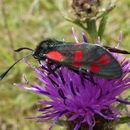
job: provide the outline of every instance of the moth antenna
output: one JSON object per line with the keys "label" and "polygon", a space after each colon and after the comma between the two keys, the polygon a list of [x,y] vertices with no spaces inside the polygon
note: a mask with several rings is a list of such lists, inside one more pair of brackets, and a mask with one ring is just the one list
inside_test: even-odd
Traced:
{"label": "moth antenna", "polygon": [[23,48],[19,48],[13,51],[18,52],[26,49],[27,50],[33,51],[33,49],[29,48],[25,48],[27,47]]}
{"label": "moth antenna", "polygon": [[107,46],[102,46],[111,52],[116,53],[126,54],[130,54],[130,52],[129,52],[125,50],[121,50],[116,48],[112,48]]}
{"label": "moth antenna", "polygon": [[24,56],[23,56],[19,59],[13,64],[3,73],[0,75],[0,80],[2,80],[6,75],[14,66],[16,64],[24,58],[34,54],[34,52],[29,54],[28,54]]}

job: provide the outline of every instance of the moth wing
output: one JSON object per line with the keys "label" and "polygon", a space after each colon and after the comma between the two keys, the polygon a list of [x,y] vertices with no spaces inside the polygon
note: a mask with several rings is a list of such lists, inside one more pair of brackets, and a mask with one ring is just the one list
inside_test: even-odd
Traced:
{"label": "moth wing", "polygon": [[47,55],[46,53],[46,57],[57,62],[58,63],[68,67],[69,68],[76,70],[80,69],[78,68],[80,67],[83,71],[85,74],[87,70],[89,70],[96,76],[105,78],[110,79],[114,79],[120,77],[122,74],[122,69],[119,63],[114,57],[111,53],[104,48],[98,45],[94,44],[83,43],[81,44],[76,44],[78,45],[71,44],[59,45],[55,50],[50,52]]}
{"label": "moth wing", "polygon": [[[69,64],[70,66],[73,62],[74,64],[75,52],[76,52],[80,50],[80,51],[82,54],[83,47],[81,47],[85,45],[84,44],[80,45],[76,45],[73,43],[65,43],[67,44],[62,44],[57,46],[54,50],[49,52],[49,53],[46,54],[46,57],[50,59],[65,65],[67,64],[67,65]],[[80,57],[81,55],[80,53]]]}
{"label": "moth wing", "polygon": [[[104,48],[100,46],[96,45],[93,45],[95,46],[89,44],[89,46],[94,46],[92,47],[91,47],[91,51],[87,56],[88,60],[87,63],[87,65],[89,61],[89,70],[93,73],[93,75],[100,77],[106,78],[109,79],[113,79],[121,77],[122,73],[122,68],[120,64],[112,54]],[[82,64],[82,68],[86,70],[88,67],[88,66],[85,65],[85,59],[84,62]],[[90,60],[93,59],[95,60]]]}

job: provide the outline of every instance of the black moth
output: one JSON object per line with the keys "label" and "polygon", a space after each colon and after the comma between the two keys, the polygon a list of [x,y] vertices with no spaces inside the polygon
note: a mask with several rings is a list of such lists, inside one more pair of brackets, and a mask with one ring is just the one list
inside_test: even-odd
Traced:
{"label": "black moth", "polygon": [[[115,79],[121,77],[123,72],[122,73],[122,69],[119,63],[113,56],[111,53],[111,52],[127,54],[130,54],[130,52],[128,52],[124,50],[120,50],[115,48],[112,48],[107,46],[103,46],[103,47],[96,44],[90,44],[86,42],[78,43],[70,42],[66,42],[53,39],[48,39],[43,41],[35,48],[37,49],[33,50],[29,48],[20,48],[14,51],[18,52],[24,49],[30,50],[33,52],[29,54],[24,56],[19,59],[11,66],[1,75],[0,76],[0,80],[2,80],[12,67],[21,60],[26,57],[31,55],[36,59],[40,61],[42,60],[49,59],[51,62],[60,66],[65,66],[72,70],[76,72],[78,72],[79,68],[85,74],[89,72],[93,75],[99,77],[109,79]],[[55,71],[58,69],[56,68],[54,71]]]}

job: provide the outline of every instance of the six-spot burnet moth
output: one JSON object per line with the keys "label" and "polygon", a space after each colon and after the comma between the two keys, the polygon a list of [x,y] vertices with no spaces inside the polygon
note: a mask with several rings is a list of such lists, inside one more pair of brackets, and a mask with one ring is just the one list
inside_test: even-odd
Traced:
{"label": "six-spot burnet moth", "polygon": [[57,40],[53,39],[49,39],[42,41],[37,47],[35,50],[33,50],[29,48],[20,48],[14,51],[18,52],[24,49],[27,49],[32,51],[33,52],[29,54],[24,56],[19,59],[2,74],[0,76],[0,80],[2,80],[12,67],[21,60],[26,57],[31,55],[36,59],[39,61],[40,61],[48,59],[50,61],[54,64],[58,64],[58,65],[67,67],[75,72],[78,71],[79,69],[84,73],[92,72],[90,73],[95,76],[104,78],[109,79],[113,79],[121,77],[123,72],[122,73],[122,68],[120,65],[120,64],[114,57],[111,53],[111,52],[127,54],[130,54],[130,53],[124,50],[120,50],[118,49],[105,46],[103,47],[99,45],[95,44],[90,44],[86,42],[79,43],[67,42]]}

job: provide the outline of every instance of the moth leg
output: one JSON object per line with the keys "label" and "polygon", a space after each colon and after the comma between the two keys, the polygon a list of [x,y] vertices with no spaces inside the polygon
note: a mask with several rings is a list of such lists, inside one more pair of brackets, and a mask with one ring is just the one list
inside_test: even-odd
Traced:
{"label": "moth leg", "polygon": [[[80,77],[89,81],[95,85],[96,85],[98,84],[94,82],[93,75],[92,74],[88,75],[86,71],[86,73],[82,73],[82,77]],[[79,70],[73,70],[72,68],[72,71],[79,75]],[[89,77],[86,77],[87,74]],[[82,83],[83,85],[83,81],[82,79]]]}
{"label": "moth leg", "polygon": [[48,68],[49,70],[48,77],[51,73],[52,74],[56,75],[55,71],[56,73],[57,69],[58,71],[59,69],[61,66],[62,65],[57,65],[54,69]]}
{"label": "moth leg", "polygon": [[94,80],[92,72],[89,73],[89,74],[91,82],[95,85],[97,85],[97,84]]}
{"label": "moth leg", "polygon": [[[52,62],[48,61],[47,65],[46,63],[47,67],[42,66],[42,68],[46,70],[48,73],[47,74],[48,76],[52,74],[56,77],[57,77],[57,74],[55,73],[61,66],[62,65],[58,65]],[[50,67],[53,65],[57,66],[53,69]],[[41,62],[42,61],[38,60],[39,64],[41,64]]]}
{"label": "moth leg", "polygon": [[116,48],[112,48],[107,46],[102,46],[111,52],[124,54],[130,54],[130,52],[129,52],[125,50],[121,50]]}
{"label": "moth leg", "polygon": [[83,78],[86,79],[92,83],[93,85],[97,85],[97,84],[94,80],[93,76],[90,72],[88,76],[90,77],[86,77],[86,74],[83,75]]}
{"label": "moth leg", "polygon": [[42,61],[38,60],[39,64],[41,64],[41,62]]}

